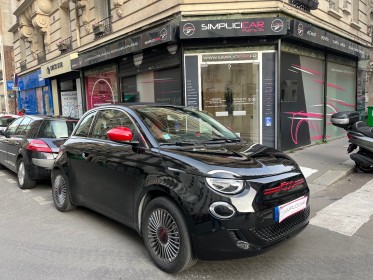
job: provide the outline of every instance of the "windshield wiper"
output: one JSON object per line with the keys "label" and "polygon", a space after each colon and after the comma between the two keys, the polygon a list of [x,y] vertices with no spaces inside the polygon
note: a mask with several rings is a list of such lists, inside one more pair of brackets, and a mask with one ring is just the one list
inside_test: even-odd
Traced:
{"label": "windshield wiper", "polygon": [[197,142],[181,141],[176,141],[178,142],[172,142],[162,143],[158,144],[161,146],[191,146],[196,145]]}
{"label": "windshield wiper", "polygon": [[227,142],[225,143],[233,143],[242,141],[238,138],[231,138],[215,137],[217,138],[212,138],[208,140],[200,142],[204,144],[213,143],[215,144],[219,142],[223,143]]}

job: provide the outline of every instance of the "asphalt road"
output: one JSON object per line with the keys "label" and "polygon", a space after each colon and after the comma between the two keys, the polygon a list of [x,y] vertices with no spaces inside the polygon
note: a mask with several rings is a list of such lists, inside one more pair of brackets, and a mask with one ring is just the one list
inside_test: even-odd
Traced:
{"label": "asphalt road", "polygon": [[[200,261],[188,270],[176,275],[165,274],[153,265],[137,233],[105,217],[83,208],[79,208],[71,212],[61,213],[54,208],[49,184],[38,184],[35,189],[22,191],[17,187],[15,174],[3,169],[0,173],[0,279],[156,279],[328,279],[373,279],[373,217],[368,214],[369,218],[357,230],[351,237],[313,224],[295,238],[265,254],[255,257],[228,261],[210,262]],[[322,210],[345,197],[348,193],[353,193],[367,182],[373,179],[372,174],[357,173],[352,175],[323,191],[315,193],[311,198],[312,218]],[[363,206],[368,210],[373,208],[373,202]],[[346,200],[346,206],[354,214],[354,209]],[[373,186],[373,181],[369,184]]]}

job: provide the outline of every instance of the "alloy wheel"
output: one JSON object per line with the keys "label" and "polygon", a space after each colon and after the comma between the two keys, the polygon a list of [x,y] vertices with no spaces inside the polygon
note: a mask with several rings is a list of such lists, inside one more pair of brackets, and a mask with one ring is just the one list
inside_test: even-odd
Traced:
{"label": "alloy wheel", "polygon": [[23,161],[21,161],[18,168],[18,174],[17,172],[18,180],[20,185],[23,186],[25,181],[25,166]]}
{"label": "alloy wheel", "polygon": [[176,223],[174,219],[170,213],[163,209],[155,209],[151,214],[149,218],[148,230],[148,238],[151,248],[157,257],[162,261],[167,263],[171,263],[178,257],[180,249],[180,237],[179,230]]}
{"label": "alloy wheel", "polygon": [[66,200],[67,193],[66,184],[66,183],[62,175],[57,175],[57,176],[54,181],[53,186],[53,193],[57,203],[58,203],[59,206],[63,206]]}

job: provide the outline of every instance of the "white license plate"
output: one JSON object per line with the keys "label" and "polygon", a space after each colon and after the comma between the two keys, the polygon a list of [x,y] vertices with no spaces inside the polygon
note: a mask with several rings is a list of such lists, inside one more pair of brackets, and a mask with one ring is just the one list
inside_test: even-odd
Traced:
{"label": "white license plate", "polygon": [[302,196],[292,201],[282,205],[275,207],[275,220],[280,223],[285,219],[294,214],[306,208],[307,207],[307,203],[308,197],[306,196]]}

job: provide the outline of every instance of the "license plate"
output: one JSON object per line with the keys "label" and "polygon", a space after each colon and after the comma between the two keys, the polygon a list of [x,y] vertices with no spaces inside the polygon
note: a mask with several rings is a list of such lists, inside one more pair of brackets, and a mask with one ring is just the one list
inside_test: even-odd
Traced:
{"label": "license plate", "polygon": [[307,203],[308,197],[306,196],[302,196],[292,201],[282,205],[275,207],[275,221],[279,222],[280,223],[285,219],[306,208],[307,207]]}

